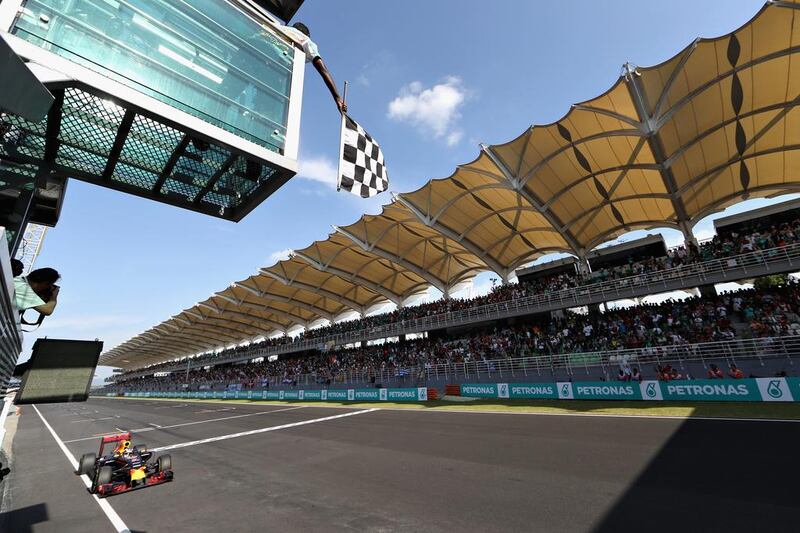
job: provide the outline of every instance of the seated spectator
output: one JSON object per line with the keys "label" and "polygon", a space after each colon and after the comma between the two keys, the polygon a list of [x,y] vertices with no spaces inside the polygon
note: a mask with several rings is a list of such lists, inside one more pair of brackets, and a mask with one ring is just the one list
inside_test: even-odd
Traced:
{"label": "seated spectator", "polygon": [[711,363],[708,368],[707,375],[708,379],[724,379],[724,375],[721,369],[720,370],[716,364]]}
{"label": "seated spectator", "polygon": [[743,372],[735,364],[731,363],[729,368],[730,368],[728,375],[732,378],[735,379],[743,379],[745,376]]}
{"label": "seated spectator", "polygon": [[[477,365],[480,372],[494,373],[504,369],[506,359],[549,357],[554,365],[562,365],[571,353],[602,353],[604,357],[619,364],[619,380],[641,381],[641,371],[635,377],[628,361],[654,362],[667,355],[670,361],[682,360],[682,354],[693,353],[697,344],[735,339],[741,334],[762,338],[766,350],[780,337],[794,334],[791,325],[800,319],[800,283],[789,281],[771,289],[744,289],[710,298],[692,298],[640,305],[587,314],[566,311],[555,317],[542,315],[527,317],[509,326],[477,326],[456,336],[371,345],[348,349],[321,342],[314,344],[326,347],[306,356],[270,355],[271,348],[299,341],[298,337],[283,336],[190,358],[190,371],[186,372],[187,360],[166,362],[149,367],[147,381],[136,378],[139,385],[222,388],[239,382],[247,389],[259,383],[275,386],[280,384],[365,382],[393,377],[425,379],[440,365]],[[479,300],[440,301],[328,326],[328,334],[361,329],[365,323],[378,325],[419,316],[415,313],[437,314],[463,309]],[[498,303],[493,297],[517,298],[523,287],[504,285],[480,302]],[[690,379],[670,366],[657,368],[656,380]],[[725,372],[712,363],[705,377],[724,380]],[[748,312],[757,327],[733,329]],[[231,358],[258,358],[260,362],[238,365],[229,365]],[[315,329],[306,332],[306,340],[323,332]],[[169,373],[156,378],[153,374],[161,371]],[[118,382],[126,378],[123,374],[116,377]]]}

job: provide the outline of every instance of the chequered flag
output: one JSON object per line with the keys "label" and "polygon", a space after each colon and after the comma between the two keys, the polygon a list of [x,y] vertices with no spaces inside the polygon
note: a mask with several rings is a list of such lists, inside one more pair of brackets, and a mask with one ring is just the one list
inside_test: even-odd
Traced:
{"label": "chequered flag", "polygon": [[344,115],[343,120],[341,140],[342,144],[339,171],[339,187],[363,198],[368,198],[376,195],[388,189],[388,176],[384,161],[384,157],[379,145],[364,129],[349,116]]}

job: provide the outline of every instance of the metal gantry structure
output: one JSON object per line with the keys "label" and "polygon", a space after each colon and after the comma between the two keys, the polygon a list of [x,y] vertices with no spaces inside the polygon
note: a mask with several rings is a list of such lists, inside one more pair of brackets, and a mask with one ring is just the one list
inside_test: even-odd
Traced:
{"label": "metal gantry structure", "polygon": [[31,223],[26,226],[21,243],[17,251],[16,258],[22,262],[24,267],[23,271],[23,275],[27,275],[32,269],[41,250],[48,227],[38,224]]}

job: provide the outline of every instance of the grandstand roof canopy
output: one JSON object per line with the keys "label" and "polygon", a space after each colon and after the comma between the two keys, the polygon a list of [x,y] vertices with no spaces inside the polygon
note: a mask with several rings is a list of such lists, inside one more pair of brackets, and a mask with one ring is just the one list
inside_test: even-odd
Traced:
{"label": "grandstand roof canopy", "polygon": [[104,354],[101,363],[133,368],[248,340],[265,333],[332,318],[345,311],[364,312],[373,305],[388,301],[400,302],[431,285],[446,293],[481,270],[494,271],[507,280],[515,269],[546,253],[565,252],[584,258],[595,246],[638,228],[673,227],[687,234],[698,220],[747,197],[769,197],[800,190],[800,30],[800,0],[769,2],[750,22],[726,36],[696,40],[672,58],[650,68],[626,64],[618,81],[600,96],[572,106],[565,116],[551,124],[533,126],[506,144],[483,145],[476,160],[458,167],[448,178],[432,180],[418,190],[397,195],[380,215],[367,216],[279,262]]}

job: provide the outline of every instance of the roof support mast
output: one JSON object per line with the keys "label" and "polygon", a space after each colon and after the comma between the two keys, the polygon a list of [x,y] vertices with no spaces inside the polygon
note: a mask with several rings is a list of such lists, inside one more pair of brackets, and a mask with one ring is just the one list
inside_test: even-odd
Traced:
{"label": "roof support mast", "polygon": [[[670,197],[676,216],[677,222],[686,242],[695,242],[686,208],[680,195],[676,180],[667,163],[667,159],[660,141],[656,136],[660,127],[656,114],[659,113],[660,101],[653,115],[650,114],[645,95],[639,79],[639,74],[635,66],[630,63],[626,63],[623,67],[623,75],[636,110],[640,118],[642,131],[653,154],[665,187]],[[664,88],[660,100],[667,94],[674,81],[676,73],[682,68],[694,49],[692,46],[677,65],[670,80]]]}
{"label": "roof support mast", "polygon": [[511,272],[490,256],[486,251],[481,249],[477,245],[451,229],[425,215],[415,205],[400,194],[395,194],[394,199],[403,205],[417,217],[423,224],[434,229],[446,237],[454,240],[485,263],[489,269],[493,271],[502,279],[504,284],[508,282]]}
{"label": "roof support mast", "polygon": [[523,181],[519,176],[515,176],[489,146],[484,144],[480,144],[480,148],[490,159],[494,165],[498,168],[505,178],[511,185],[514,191],[521,196],[537,210],[558,232],[564,239],[575,254],[580,257],[585,255],[585,250],[580,246],[572,233],[539,199],[534,197],[525,187]]}

